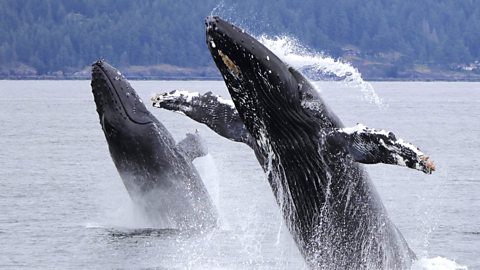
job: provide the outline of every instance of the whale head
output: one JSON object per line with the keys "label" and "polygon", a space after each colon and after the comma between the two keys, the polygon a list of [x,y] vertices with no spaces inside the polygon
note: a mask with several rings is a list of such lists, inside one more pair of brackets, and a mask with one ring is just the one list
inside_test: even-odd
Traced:
{"label": "whale head", "polygon": [[305,91],[308,82],[300,73],[291,68],[272,52],[262,44],[243,30],[215,16],[206,18],[206,41],[214,61],[222,75],[236,108],[248,130],[257,141],[263,140],[264,135],[289,137],[297,141],[308,140],[311,134],[316,134],[321,126],[303,105],[306,95],[319,95],[311,90]]}
{"label": "whale head", "polygon": [[[132,141],[138,141],[148,147],[147,143],[151,143],[151,147],[161,144],[174,145],[173,139],[170,139],[169,133],[157,119],[148,111],[143,102],[126,78],[116,69],[103,60],[95,62],[92,66],[92,82],[91,80],[92,91],[103,131],[108,142],[111,150],[122,148],[122,152],[131,150],[125,150],[125,148],[129,148]],[[154,133],[165,133],[165,136],[158,136]],[[148,142],[145,138],[151,137],[152,141]]]}
{"label": "whale head", "polygon": [[107,138],[115,136],[124,131],[129,132],[133,129],[138,129],[139,127],[152,124],[155,120],[154,116],[147,110],[142,100],[122,74],[116,69],[103,60],[95,62],[92,66],[92,74],[91,87],[101,124]]}
{"label": "whale head", "polygon": [[[123,171],[142,170],[146,163],[155,164],[150,167],[160,170],[170,167],[169,163],[172,155],[170,150],[175,144],[174,139],[165,127],[148,111],[143,102],[136,92],[124,76],[116,69],[104,61],[98,61],[92,65],[92,75],[91,86],[94,99],[102,128],[106,138],[112,158],[118,169]],[[135,167],[131,164],[137,164]]]}

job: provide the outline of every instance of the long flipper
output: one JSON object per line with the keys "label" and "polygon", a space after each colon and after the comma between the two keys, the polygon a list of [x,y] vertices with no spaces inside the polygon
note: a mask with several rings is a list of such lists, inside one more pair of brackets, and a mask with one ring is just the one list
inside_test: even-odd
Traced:
{"label": "long flipper", "polygon": [[[435,166],[432,161],[415,146],[400,139],[397,139],[393,133],[384,131],[379,131],[359,124],[352,128],[335,128],[327,129],[326,140],[328,144],[343,148],[353,157],[355,161],[366,164],[383,163],[409,167],[430,174],[435,170]],[[176,90],[169,93],[158,94],[152,97],[153,106],[182,113],[196,121],[205,124],[218,134],[233,141],[242,142],[253,147],[251,137],[230,100],[226,100],[214,95],[210,92],[202,95],[185,91],[180,91]]]}
{"label": "long flipper", "polygon": [[238,142],[242,142],[251,145],[251,137],[239,116],[237,111],[234,106],[233,102],[214,95],[210,92],[202,95],[198,93],[176,90],[169,93],[158,94],[152,97],[153,106],[166,109],[172,111],[180,112],[198,122],[205,124],[216,133],[228,139]]}
{"label": "long flipper", "polygon": [[435,170],[435,166],[433,162],[415,146],[400,139],[397,139],[392,132],[387,132],[383,130],[379,131],[372,129],[358,123],[358,125],[352,128],[332,129],[327,132],[326,137],[326,142],[332,146],[342,147],[358,162],[368,164],[380,163],[391,164],[408,167],[414,169],[419,170],[430,175]]}

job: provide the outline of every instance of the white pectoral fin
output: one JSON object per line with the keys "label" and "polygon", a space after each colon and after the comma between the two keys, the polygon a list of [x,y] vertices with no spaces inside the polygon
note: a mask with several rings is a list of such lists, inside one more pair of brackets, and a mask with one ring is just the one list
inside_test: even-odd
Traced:
{"label": "white pectoral fin", "polygon": [[173,91],[160,94],[156,94],[151,97],[152,105],[154,107],[160,108],[185,114],[193,110],[193,104],[192,100],[200,96],[198,92],[193,92],[174,90]]}
{"label": "white pectoral fin", "polygon": [[434,163],[414,145],[406,142],[401,139],[397,139],[393,133],[382,130],[377,130],[369,128],[361,124],[358,124],[354,127],[338,129],[334,129],[326,135],[329,142],[342,147],[352,156],[355,161],[362,163],[369,164],[382,163],[403,166],[422,171],[430,175],[435,169]]}
{"label": "white pectoral fin", "polygon": [[181,112],[193,120],[206,125],[215,132],[221,136],[236,142],[242,142],[251,145],[250,136],[241,119],[232,101],[221,97],[210,92],[201,95],[196,92],[175,91],[168,93],[159,94],[152,97],[153,106],[172,111]]}
{"label": "white pectoral fin", "polygon": [[427,174],[431,174],[436,169],[435,165],[432,160],[428,156],[421,152],[419,148],[410,143],[406,142],[401,139],[400,139],[387,143],[387,149],[393,154],[398,165],[404,166],[421,171]]}

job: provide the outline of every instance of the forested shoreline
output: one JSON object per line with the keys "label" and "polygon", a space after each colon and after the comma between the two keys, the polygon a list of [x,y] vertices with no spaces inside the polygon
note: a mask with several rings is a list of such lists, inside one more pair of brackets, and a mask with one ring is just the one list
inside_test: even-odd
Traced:
{"label": "forested shoreline", "polygon": [[425,0],[421,1],[405,0],[347,0],[263,1],[247,0],[237,3],[233,0],[177,1],[80,0],[76,1],[56,0],[0,0],[0,78],[88,78],[89,65],[97,59],[106,59],[132,77],[151,79],[220,78],[212,63],[205,44],[203,19],[210,14],[218,14],[243,27],[254,34],[288,35],[296,38],[307,47],[353,63],[367,79],[420,80],[480,80],[480,0]]}

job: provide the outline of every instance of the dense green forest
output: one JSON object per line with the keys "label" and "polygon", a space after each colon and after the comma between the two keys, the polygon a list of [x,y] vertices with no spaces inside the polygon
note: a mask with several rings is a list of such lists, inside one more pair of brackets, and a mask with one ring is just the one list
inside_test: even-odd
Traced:
{"label": "dense green forest", "polygon": [[476,61],[480,60],[480,0],[305,0],[301,1],[281,0],[258,1],[208,0],[146,0],[142,1],[114,0],[0,0],[0,77],[12,77],[26,75],[70,75],[85,69],[96,59],[103,58],[121,68],[144,70],[139,67],[158,67],[159,72],[200,76],[209,76],[215,73],[205,42],[203,20],[207,15],[216,14],[244,27],[254,34],[266,33],[272,35],[286,34],[294,37],[310,48],[357,63],[361,71],[368,74],[368,68],[385,70],[378,76],[395,77],[404,71],[417,69],[460,70],[480,73],[480,67]]}

